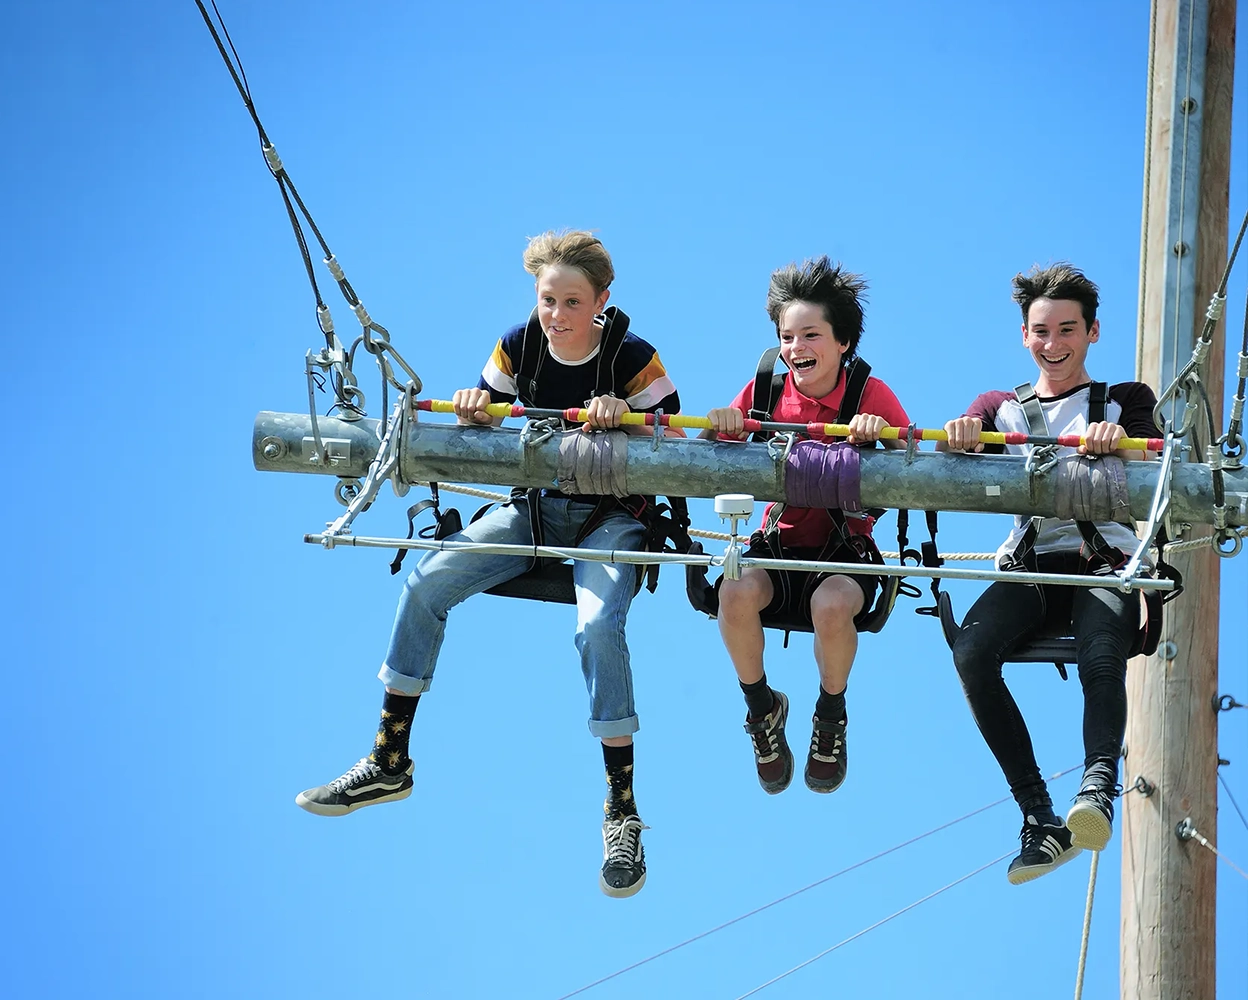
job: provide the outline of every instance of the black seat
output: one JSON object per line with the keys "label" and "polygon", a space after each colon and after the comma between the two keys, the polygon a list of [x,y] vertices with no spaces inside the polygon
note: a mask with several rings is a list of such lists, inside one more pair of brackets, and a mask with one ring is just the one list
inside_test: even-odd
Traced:
{"label": "black seat", "polygon": [[[1074,637],[1068,634],[1048,634],[1040,633],[1005,657],[1006,662],[1027,663],[1053,663],[1063,678],[1067,679],[1066,665],[1077,664],[1076,645]],[[937,598],[937,609],[943,636],[952,650],[962,629],[957,621],[948,592],[941,590]],[[1144,625],[1139,629],[1128,655],[1150,654],[1156,650],[1157,640],[1153,625],[1152,608],[1150,603],[1148,616]],[[1160,632],[1158,620],[1156,632]]]}
{"label": "black seat", "polygon": [[[692,607],[716,619],[718,612],[718,581],[712,585],[708,579],[708,567],[689,565],[686,569],[686,593]],[[901,578],[896,576],[884,577],[879,597],[871,611],[858,626],[858,631],[877,633],[881,631],[889,618],[900,590]],[[771,613],[760,616],[763,627],[784,631],[786,647],[789,632],[813,633],[813,625],[799,612],[791,609],[781,613]],[[690,547],[690,554],[702,554],[704,550],[700,542],[694,541]]]}

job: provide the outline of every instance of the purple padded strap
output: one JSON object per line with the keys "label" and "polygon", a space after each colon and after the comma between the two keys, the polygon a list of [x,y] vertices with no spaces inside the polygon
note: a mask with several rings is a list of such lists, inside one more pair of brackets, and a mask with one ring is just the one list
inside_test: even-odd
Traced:
{"label": "purple padded strap", "polygon": [[848,512],[861,512],[860,485],[860,457],[857,447],[846,443],[829,444],[808,440],[796,442],[787,458],[784,483],[787,503],[797,507],[839,509]]}

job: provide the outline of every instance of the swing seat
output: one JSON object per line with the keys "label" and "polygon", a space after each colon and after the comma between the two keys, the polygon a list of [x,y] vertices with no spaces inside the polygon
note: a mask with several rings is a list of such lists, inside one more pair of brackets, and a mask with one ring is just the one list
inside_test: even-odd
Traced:
{"label": "swing seat", "polygon": [[[1067,630],[1060,633],[1040,633],[1007,655],[1006,662],[1025,663],[1053,663],[1064,680],[1068,678],[1066,666],[1077,664],[1076,640]],[[1145,595],[1146,621],[1137,632],[1128,656],[1151,655],[1156,649],[1160,632],[1160,593],[1150,592]],[[956,618],[948,592],[942,590],[937,599],[938,617],[945,640],[952,650],[962,629]]]}
{"label": "swing seat", "polygon": [[[712,618],[717,618],[719,608],[718,585],[709,583],[707,566],[688,565],[686,569],[686,593],[692,607]],[[891,614],[900,590],[901,578],[894,576],[883,577],[881,591],[872,610],[858,625],[857,631],[877,633],[881,631]],[[813,633],[813,625],[797,610],[787,610],[779,613],[768,613],[760,616],[763,627],[786,632],[786,646],[788,633],[795,632]],[[700,542],[693,541],[689,550],[690,554],[702,555],[704,550]]]}
{"label": "swing seat", "polygon": [[[485,593],[497,596],[535,600],[572,605],[576,604],[572,562],[542,559],[537,566],[516,577],[488,589]],[[645,577],[645,565],[638,565],[633,597],[640,591]]]}

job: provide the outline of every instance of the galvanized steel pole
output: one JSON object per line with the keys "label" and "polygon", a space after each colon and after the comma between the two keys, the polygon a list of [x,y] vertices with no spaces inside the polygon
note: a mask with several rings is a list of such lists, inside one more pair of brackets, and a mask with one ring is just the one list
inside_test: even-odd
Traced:
{"label": "galvanized steel pole", "polygon": [[[901,451],[867,450],[861,454],[861,497],[865,506],[1007,513],[1053,516],[1055,479],[1040,474],[1032,484],[1021,457],[920,452],[908,457]],[[644,494],[707,497],[730,492],[749,493],[761,500],[785,500],[784,467],[780,451],[763,445],[671,438],[654,439],[619,434],[626,447],[628,488]],[[463,427],[447,423],[414,422],[402,443],[400,473],[407,482],[443,481],[546,488],[555,481],[558,455],[557,437],[536,445],[524,445],[519,429],[489,427]],[[317,418],[330,463],[316,463],[310,418],[305,414],[262,412],[257,416],[253,436],[253,460],[258,470],[336,475],[351,478],[364,476],[379,444],[379,422],[368,419],[352,421]],[[1192,523],[1211,523],[1213,496],[1209,468],[1186,463],[1175,470],[1171,502],[1173,517]],[[1126,462],[1132,516],[1146,519],[1161,470],[1156,462]],[[1248,525],[1248,470],[1226,473],[1228,524]]]}

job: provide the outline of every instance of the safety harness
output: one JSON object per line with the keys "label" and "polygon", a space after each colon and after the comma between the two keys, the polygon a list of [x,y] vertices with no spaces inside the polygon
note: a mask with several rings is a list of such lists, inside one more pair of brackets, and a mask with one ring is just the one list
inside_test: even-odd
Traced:
{"label": "safety harness", "polygon": [[[1128,655],[1151,655],[1156,649],[1160,638],[1164,604],[1182,592],[1182,577],[1178,570],[1163,559],[1167,538],[1163,527],[1158,534],[1157,576],[1175,581],[1175,589],[1166,595],[1156,591],[1144,592],[1145,619]],[[1075,525],[1082,539],[1079,555],[1081,573],[1093,573],[1100,569],[1119,570],[1128,560],[1127,555],[1106,540],[1094,522],[1075,520]],[[1063,634],[1059,636],[1041,635],[1013,652],[1008,658],[1013,662],[1053,662],[1064,680],[1068,676],[1064,665],[1077,661],[1074,640]],[[1032,517],[1015,549],[1000,562],[1003,570],[1038,572],[1035,545],[1044,517]],[[1049,436],[1050,432],[1045,415],[1034,386],[1029,381],[1014,388],[1015,397],[1022,408],[1031,436]],[[941,592],[938,579],[933,584],[938,614],[946,640],[952,648],[961,629],[957,624],[948,594]],[[1089,387],[1088,424],[1106,421],[1110,387],[1103,382],[1092,382]],[[1043,604],[1044,588],[1037,586]]]}
{"label": "safety harness", "polygon": [[[642,550],[688,552],[691,544],[687,503],[684,497],[669,497],[664,504],[652,496],[632,495],[624,497],[604,496],[596,498],[595,508],[573,542],[578,547],[611,513],[622,509],[648,529]],[[576,603],[571,564],[557,560],[534,558],[527,572],[485,591],[492,594],[571,604]],[[526,407],[536,406],[541,372],[550,350],[535,306],[526,324],[515,376],[519,401]],[[614,305],[604,310],[594,389],[591,396],[616,395],[616,364],[630,325],[629,316]],[[439,510],[437,483],[430,483],[431,498],[408,509],[408,539],[413,537],[415,517],[424,510],[432,509],[437,523],[421,530],[421,536],[442,539],[463,529],[458,509]],[[526,499],[534,545],[544,545],[544,534],[539,509],[542,489],[513,488],[507,504]],[[637,591],[644,581],[652,593],[657,587],[659,565],[638,566]],[[473,524],[495,505],[493,501],[479,508],[468,521]],[[405,551],[400,549],[391,565],[392,575],[400,571]]]}
{"label": "safety harness", "polygon": [[[787,372],[774,370],[781,349],[774,347],[762,352],[753,383],[749,418],[770,421],[784,389]],[[884,560],[870,535],[851,533],[845,512],[839,509],[827,509],[834,529],[818,553],[817,561],[825,561],[840,548],[849,547],[857,553],[861,562],[884,565]],[[781,606],[785,611],[762,615],[762,625],[785,631],[785,646],[792,631],[812,631],[812,626],[799,611],[794,610],[794,597],[804,598],[818,580],[818,574],[803,574],[805,583],[799,595],[789,590],[791,574],[780,574],[782,594]],[[894,576],[883,577],[880,593],[873,607],[856,625],[858,631],[879,632],[887,621],[900,592],[917,597],[918,591]],[[871,368],[863,358],[856,358],[843,369],[845,390],[836,418],[837,423],[847,423],[858,413]],[[687,597],[696,609],[714,617],[718,612],[718,585],[708,584],[706,567],[688,566],[686,583]],[[767,557],[779,559],[784,557],[780,541],[779,521],[787,505],[778,501],[769,508],[762,528],[750,537],[751,550],[763,549]],[[908,550],[905,535],[908,518],[898,511],[899,551],[918,559],[918,554]],[[877,518],[885,513],[884,508],[871,508],[862,515]],[[754,434],[755,441],[765,441],[769,436],[765,431]],[[693,551],[699,553],[703,550],[695,541]]]}

